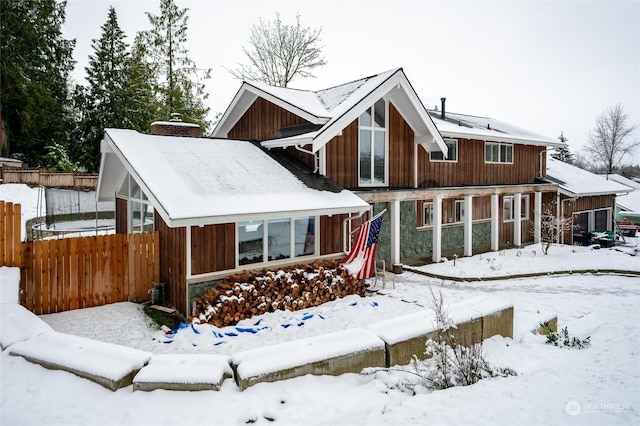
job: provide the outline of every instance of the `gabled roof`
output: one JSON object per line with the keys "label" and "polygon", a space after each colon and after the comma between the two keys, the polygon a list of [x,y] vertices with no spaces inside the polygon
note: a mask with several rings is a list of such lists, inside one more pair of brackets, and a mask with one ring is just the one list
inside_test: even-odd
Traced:
{"label": "gabled roof", "polygon": [[616,199],[616,204],[620,207],[622,211],[634,213],[640,215],[640,183],[627,178],[618,174],[610,174],[608,175],[599,175],[606,179],[614,181],[631,188],[632,189],[628,194],[619,196]]}
{"label": "gabled roof", "polygon": [[370,206],[350,191],[326,185],[313,187],[303,181],[253,143],[246,141],[141,134],[133,130],[106,129],[102,149],[101,166],[97,194],[99,200],[113,200],[128,173],[135,179],[165,222],[171,227],[224,223],[245,220],[336,214],[367,211]]}
{"label": "gabled roof", "polygon": [[402,68],[397,68],[382,73],[323,90],[309,91],[270,86],[263,83],[253,82],[244,82],[214,130],[212,136],[226,138],[228,133],[251,105],[257,97],[261,97],[303,118],[313,124],[323,125],[317,130],[289,137],[265,141],[261,144],[268,148],[312,144],[312,151],[316,152],[337,135],[363,112],[380,98],[385,97],[392,101],[414,132],[416,143],[422,144],[427,151],[439,150],[446,153],[446,146],[432,120],[408,80]]}
{"label": "gabled roof", "polygon": [[450,112],[446,112],[445,119],[441,119],[441,111],[429,110],[429,113],[441,134],[445,137],[455,138],[476,139],[485,141],[515,143],[519,144],[558,147],[562,147],[567,145],[555,139],[552,139],[504,122],[491,118],[475,116]]}
{"label": "gabled roof", "polygon": [[611,180],[607,180],[602,177],[551,157],[547,155],[547,172],[545,180],[559,185],[559,193],[572,197],[627,194],[631,188]]}

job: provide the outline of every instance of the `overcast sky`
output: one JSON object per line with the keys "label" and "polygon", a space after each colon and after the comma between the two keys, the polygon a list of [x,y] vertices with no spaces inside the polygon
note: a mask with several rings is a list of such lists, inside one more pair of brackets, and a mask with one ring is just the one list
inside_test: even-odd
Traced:
{"label": "overcast sky", "polygon": [[[245,61],[242,47],[246,46],[251,25],[261,19],[272,20],[279,11],[283,22],[293,23],[298,12],[303,25],[322,29],[321,38],[327,64],[315,72],[316,78],[294,80],[289,87],[315,90],[325,88],[398,67],[402,67],[425,106],[432,109],[445,96],[449,111],[495,118],[556,139],[563,130],[572,153],[581,149],[597,115],[609,106],[622,103],[632,123],[640,123],[640,1],[428,1],[424,0],[314,1],[237,0],[231,1],[175,0],[179,8],[188,8],[188,51],[198,67],[213,69],[212,78],[206,82],[212,112],[224,112],[241,84],[225,70]],[[88,55],[92,53],[91,40],[99,37],[110,5],[115,7],[120,25],[131,44],[136,32],[150,28],[146,11],[159,15],[159,0],[68,0],[64,36],[75,39],[76,79],[83,84]],[[640,129],[633,136],[640,138]]]}

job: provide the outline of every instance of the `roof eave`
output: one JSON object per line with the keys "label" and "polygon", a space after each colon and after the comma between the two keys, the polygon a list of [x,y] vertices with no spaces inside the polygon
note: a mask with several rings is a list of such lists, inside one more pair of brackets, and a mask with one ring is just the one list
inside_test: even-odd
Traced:
{"label": "roof eave", "polygon": [[301,210],[286,210],[275,212],[260,212],[249,214],[240,214],[185,218],[180,218],[165,220],[168,226],[172,228],[191,226],[201,226],[217,224],[233,223],[243,221],[265,220],[294,217],[317,216],[329,216],[342,214],[355,213],[359,214],[370,210],[370,206],[363,201],[364,204],[345,207],[318,209],[320,210],[303,209]]}
{"label": "roof eave", "polygon": [[524,139],[511,137],[505,134],[505,136],[501,135],[495,135],[497,136],[478,134],[464,132],[446,131],[444,130],[440,132],[442,136],[448,138],[471,139],[492,142],[502,142],[527,145],[544,146],[557,148],[566,146],[565,144],[548,141]]}

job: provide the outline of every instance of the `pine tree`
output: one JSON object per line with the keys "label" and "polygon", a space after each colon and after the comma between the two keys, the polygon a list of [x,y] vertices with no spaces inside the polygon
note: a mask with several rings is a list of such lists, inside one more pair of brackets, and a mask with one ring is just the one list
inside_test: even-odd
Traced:
{"label": "pine tree", "polygon": [[[154,74],[155,92],[160,103],[159,111],[161,116],[156,119],[167,118],[173,113],[179,113],[184,121],[200,124],[202,131],[206,130],[209,124],[206,119],[209,109],[203,105],[209,94],[205,93],[202,80],[210,77],[210,69],[199,70],[194,62],[188,56],[188,52],[185,47],[187,40],[187,8],[179,9],[172,0],[161,0],[160,7],[160,15],[156,15],[146,12],[153,29],[142,32],[139,39],[146,47],[146,59]],[[203,71],[203,75],[199,76],[199,71]]]}
{"label": "pine tree", "polygon": [[555,148],[554,153],[550,155],[553,158],[569,164],[573,163],[573,156],[570,152],[568,146],[566,146],[568,139],[564,135],[562,130],[561,134],[558,138],[562,144],[566,145],[561,147]]}
{"label": "pine tree", "polygon": [[66,152],[72,123],[69,108],[68,77],[73,67],[72,53],[76,40],[67,40],[62,37],[61,27],[65,19],[66,1],[44,0],[14,0],[0,2],[0,72],[1,78],[0,87],[3,119],[6,127],[9,153],[22,153],[26,161],[33,165],[46,165],[47,147],[55,147]]}

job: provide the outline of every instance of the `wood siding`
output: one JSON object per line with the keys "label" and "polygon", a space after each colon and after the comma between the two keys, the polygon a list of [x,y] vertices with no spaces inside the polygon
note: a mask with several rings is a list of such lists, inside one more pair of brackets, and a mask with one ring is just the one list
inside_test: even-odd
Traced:
{"label": "wood siding", "polygon": [[540,164],[540,154],[545,147],[513,144],[513,164],[499,164],[485,163],[485,142],[477,140],[458,139],[458,162],[434,161],[429,161],[429,154],[423,149],[418,150],[419,187],[445,187],[526,184],[534,183],[539,174]]}
{"label": "wood siding", "polygon": [[115,227],[115,232],[118,234],[128,234],[128,201],[125,199],[116,197],[115,208],[115,216],[116,220]]}
{"label": "wood siding", "polygon": [[229,132],[227,137],[230,139],[253,140],[262,141],[269,139],[275,132],[286,126],[309,123],[306,120],[262,98],[257,98],[240,119]]}
{"label": "wood siding", "polygon": [[235,223],[229,223],[227,224],[209,225],[202,227],[195,226],[191,228],[191,256],[192,262],[191,266],[193,275],[226,270],[235,268]]}
{"label": "wood siding", "polygon": [[414,186],[414,173],[415,139],[414,132],[394,106],[389,102],[389,120],[388,127],[389,149],[389,187],[394,188],[410,188]]}
{"label": "wood siding", "polygon": [[358,120],[355,120],[344,129],[341,135],[334,137],[326,146],[326,176],[343,187],[349,189],[358,189],[358,183]]}
{"label": "wood siding", "polygon": [[344,215],[322,216],[320,218],[320,255],[325,255],[343,252],[343,222],[349,215]]}
{"label": "wood siding", "polygon": [[190,313],[190,309],[187,305],[186,260],[186,228],[169,228],[158,213],[156,212],[154,217],[155,229],[159,232],[160,254],[160,282],[165,283],[165,303],[172,306],[185,315]]}

